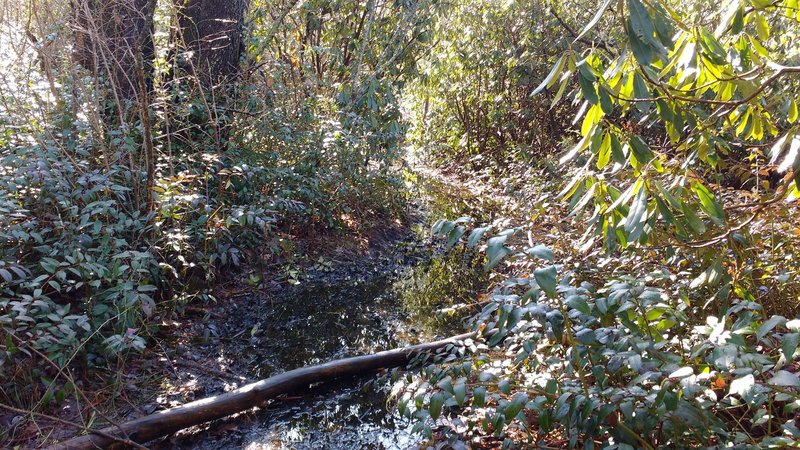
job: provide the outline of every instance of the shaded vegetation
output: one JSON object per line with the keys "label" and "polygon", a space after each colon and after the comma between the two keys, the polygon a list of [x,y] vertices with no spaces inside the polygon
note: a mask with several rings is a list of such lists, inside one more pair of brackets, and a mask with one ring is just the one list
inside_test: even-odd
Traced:
{"label": "shaded vegetation", "polygon": [[733,0],[720,3],[642,0],[546,2],[540,1],[335,0],[237,1],[40,1],[0,6],[0,97],[0,403],[11,416],[0,415],[0,443],[22,444],[48,438],[36,428],[42,414],[60,414],[77,428],[87,427],[106,411],[92,394],[106,384],[115,392],[132,358],[152,358],[165,324],[199,305],[226,315],[231,285],[252,291],[306,282],[304,272],[336,273],[335,255],[349,253],[353,259],[381,241],[372,231],[411,227],[426,183],[443,183],[452,194],[426,199],[433,232],[445,254],[394,286],[411,314],[432,317],[442,332],[466,318],[477,335],[444,359],[394,379],[391,404],[433,446],[504,448],[538,446],[600,448],[788,447],[800,445],[799,265],[800,131],[798,124],[800,5],[796,0]]}

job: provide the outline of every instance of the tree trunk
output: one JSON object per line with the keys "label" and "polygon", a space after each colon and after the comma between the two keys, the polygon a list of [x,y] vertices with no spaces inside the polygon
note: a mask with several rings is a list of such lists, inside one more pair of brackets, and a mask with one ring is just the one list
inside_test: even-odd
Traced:
{"label": "tree trunk", "polygon": [[119,106],[126,100],[135,100],[135,95],[147,95],[147,92],[139,92],[139,85],[136,79],[138,52],[144,65],[143,69],[148,79],[148,86],[151,86],[154,51],[153,40],[153,17],[156,0],[73,0],[72,5],[75,40],[74,61],[106,78],[110,84],[109,94],[113,96]]}
{"label": "tree trunk", "polygon": [[381,352],[374,354],[341,359],[318,365],[296,369],[242,387],[236,390],[216,396],[192,402],[181,406],[156,413],[122,424],[118,427],[110,427],[68,440],[50,447],[51,450],[107,448],[116,442],[122,444],[133,442],[142,443],[170,434],[185,428],[217,419],[261,405],[267,400],[302,389],[306,389],[310,384],[374,371],[379,369],[406,365],[416,357],[440,350],[476,335],[472,333],[466,333],[438,341]]}
{"label": "tree trunk", "polygon": [[243,51],[243,28],[244,17],[249,5],[249,0],[175,0],[179,9],[178,22],[186,49],[190,53],[191,69],[204,85],[210,87],[228,78],[235,77],[239,70],[239,60]]}

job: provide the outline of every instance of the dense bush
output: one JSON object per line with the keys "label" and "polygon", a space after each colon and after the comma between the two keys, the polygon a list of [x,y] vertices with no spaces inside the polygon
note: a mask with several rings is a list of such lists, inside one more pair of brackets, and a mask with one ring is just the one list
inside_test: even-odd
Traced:
{"label": "dense bush", "polygon": [[[793,39],[800,31],[796,2],[732,2],[727,5],[629,0],[602,3],[593,19],[574,33],[575,39],[588,39],[588,46],[571,46],[558,57],[533,93],[557,92],[556,99],[578,103],[579,136],[560,156],[558,171],[570,176],[558,195],[545,194],[534,209],[558,198],[566,201],[580,238],[562,236],[556,255],[544,245],[519,245],[513,235],[537,227],[522,220],[519,228],[494,234],[485,242],[486,268],[503,267],[503,275],[473,325],[478,336],[447,362],[428,366],[419,378],[409,377],[394,393],[399,412],[417,420],[416,428],[460,448],[493,441],[504,447],[537,445],[576,448],[795,448],[800,440],[797,418],[800,393],[797,359],[800,325],[796,254],[797,203],[800,191],[795,72],[798,55]],[[445,221],[434,229],[451,242],[465,240],[468,246],[477,246],[491,229],[482,226],[467,236],[465,223]],[[727,181],[740,176],[743,165],[752,179],[739,185]],[[560,221],[556,212],[546,211],[536,217]]]}
{"label": "dense bush", "polygon": [[[31,371],[19,369],[30,363],[47,374],[54,368],[38,351],[60,367],[124,363],[126,352],[143,350],[158,320],[192,299],[213,299],[213,284],[245,261],[294,259],[292,239],[346,228],[367,228],[377,217],[400,217],[404,211],[403,185],[395,173],[406,129],[399,110],[399,89],[414,72],[416,52],[434,11],[431,1],[382,5],[321,1],[303,5],[253,2],[243,26],[241,64],[234,76],[214,78],[205,73],[194,42],[182,42],[179,16],[194,13],[161,1],[154,10],[140,9],[132,2],[33,3],[20,7],[4,6],[3,48],[13,52],[16,64],[1,64],[0,137],[0,372],[17,387],[39,382]],[[136,28],[137,21],[125,22],[128,14],[152,15],[154,34],[131,38],[149,27]],[[12,396],[1,394],[13,404],[24,404],[33,391]],[[85,45],[99,36],[107,39],[100,48]],[[119,15],[120,21],[105,25],[108,13]],[[353,13],[363,18],[361,28],[351,21]],[[25,33],[22,23],[32,24]]]}
{"label": "dense bush", "polygon": [[437,22],[431,56],[423,61],[418,78],[408,89],[414,126],[412,135],[415,145],[425,148],[426,155],[441,163],[453,161],[468,162],[475,169],[490,167],[501,172],[510,160],[533,161],[556,151],[569,126],[574,106],[552,101],[564,94],[564,89],[545,98],[533,96],[534,90],[562,51],[575,45],[581,46],[565,29],[559,13],[572,20],[593,9],[592,2],[576,7],[571,1],[554,6],[538,0],[517,2],[455,2]]}

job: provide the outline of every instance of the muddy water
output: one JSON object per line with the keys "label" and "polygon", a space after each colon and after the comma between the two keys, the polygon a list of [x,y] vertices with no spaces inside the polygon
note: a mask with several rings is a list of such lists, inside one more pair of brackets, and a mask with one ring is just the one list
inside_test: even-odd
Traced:
{"label": "muddy water", "polygon": [[[222,336],[236,336],[215,344],[220,356],[232,362],[231,367],[251,380],[261,379],[295,368],[353,355],[365,354],[417,343],[464,331],[467,311],[437,319],[434,310],[473,299],[486,283],[475,256],[457,251],[447,252],[411,233],[408,238],[394,246],[389,252],[301,285],[265,294],[238,305],[232,313],[237,321],[217,324]],[[386,409],[389,384],[376,377],[366,376],[314,386],[293,397],[275,401],[255,413],[225,421],[161,444],[166,447],[221,449],[400,449],[415,448],[421,441],[419,436],[411,432],[412,423]],[[423,231],[434,218],[477,214],[481,212],[464,192],[442,183],[419,178],[417,185],[426,200],[426,217],[417,224]]]}

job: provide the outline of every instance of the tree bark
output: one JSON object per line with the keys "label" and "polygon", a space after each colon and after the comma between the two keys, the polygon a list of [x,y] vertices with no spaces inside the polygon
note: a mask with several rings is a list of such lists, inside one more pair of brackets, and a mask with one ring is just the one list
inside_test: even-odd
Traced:
{"label": "tree bark", "polygon": [[119,105],[124,100],[134,99],[135,94],[147,95],[146,91],[138,94],[139,86],[136,77],[137,53],[141,53],[145,73],[150,81],[152,74],[152,64],[154,55],[153,36],[153,17],[155,9],[155,0],[73,0],[72,7],[75,32],[75,49],[73,55],[76,62],[100,75],[105,75],[110,83],[111,91]]}
{"label": "tree bark", "polygon": [[244,17],[249,5],[249,0],[175,0],[179,10],[178,22],[182,35],[183,41],[192,63],[191,68],[205,86],[212,86],[227,78],[237,76],[239,69],[239,60],[243,51],[243,31]]}
{"label": "tree bark", "polygon": [[361,356],[352,357],[292,370],[242,387],[236,390],[216,396],[196,401],[124,423],[116,427],[109,427],[56,444],[48,449],[53,450],[105,448],[124,441],[142,443],[170,434],[185,428],[217,419],[261,405],[267,400],[306,388],[311,384],[364,373],[380,369],[405,365],[418,356],[444,349],[448,346],[475,336],[474,333],[466,333],[438,341]]}

